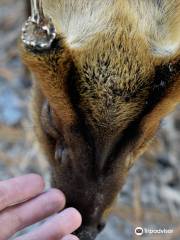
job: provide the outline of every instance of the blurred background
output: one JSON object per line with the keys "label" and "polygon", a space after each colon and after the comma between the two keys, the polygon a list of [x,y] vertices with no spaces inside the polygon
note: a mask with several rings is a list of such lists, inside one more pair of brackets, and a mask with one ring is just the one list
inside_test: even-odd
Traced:
{"label": "blurred background", "polygon": [[[114,207],[105,230],[97,240],[115,240],[152,239],[160,240],[162,239],[173,240],[180,239],[180,169],[179,165],[180,161],[180,109],[177,108],[175,112],[162,121],[161,127],[151,148],[142,158],[138,160],[130,172],[129,177]],[[27,17],[27,12],[25,6],[25,1],[19,0],[0,0],[0,180],[9,178],[32,172],[40,174],[44,177],[47,183],[47,188],[49,185],[49,168],[48,164],[38,149],[38,145],[35,140],[29,110],[29,106],[31,91],[31,82],[29,74],[20,61],[17,44],[22,24]],[[139,226],[143,228],[152,229],[173,229],[173,233],[164,235],[156,234],[157,235],[146,234],[138,238],[134,232],[135,228]],[[33,226],[23,231],[23,232],[31,230]]]}

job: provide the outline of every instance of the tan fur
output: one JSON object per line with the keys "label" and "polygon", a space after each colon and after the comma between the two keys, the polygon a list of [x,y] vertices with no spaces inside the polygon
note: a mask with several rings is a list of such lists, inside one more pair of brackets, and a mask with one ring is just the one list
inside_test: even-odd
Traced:
{"label": "tan fur", "polygon": [[[129,170],[137,157],[143,153],[152,140],[159,126],[160,120],[166,115],[171,112],[180,100],[180,1],[154,0],[143,1],[123,0],[59,0],[53,1],[43,0],[46,14],[50,15],[58,31],[58,46],[48,52],[40,53],[35,53],[21,46],[22,57],[36,78],[34,105],[36,127],[40,141],[51,163],[54,185],[62,189],[67,194],[67,205],[77,207],[83,215],[83,228],[84,234],[91,227],[96,227],[99,223],[103,212],[111,205],[122,186]],[[54,158],[54,153],[60,143],[68,152],[65,162],[61,162]],[[51,107],[51,122],[46,113],[41,117],[43,105],[46,100]],[[50,131],[53,126],[57,132],[57,137]],[[82,239],[86,239],[84,235],[79,234]],[[43,128],[44,124],[50,128]]]}

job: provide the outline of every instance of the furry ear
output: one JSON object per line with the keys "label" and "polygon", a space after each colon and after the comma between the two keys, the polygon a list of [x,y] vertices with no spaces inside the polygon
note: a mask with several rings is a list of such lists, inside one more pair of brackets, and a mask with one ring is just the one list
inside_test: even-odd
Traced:
{"label": "furry ear", "polygon": [[161,0],[157,1],[154,1],[157,6],[157,9],[156,14],[157,14],[154,19],[154,27],[152,35],[150,34],[149,36],[153,53],[157,55],[168,56],[174,55],[176,53],[180,50],[180,1],[178,0],[173,0],[169,1],[165,0]]}
{"label": "furry ear", "polygon": [[155,55],[162,56],[170,56],[176,54],[180,48],[180,0],[146,0],[148,1],[141,0],[137,1],[129,0],[135,7],[138,19],[138,25],[141,32],[145,35],[147,40],[150,45],[150,47]]}
{"label": "furry ear", "polygon": [[155,73],[155,84],[152,90],[148,104],[152,107],[151,111],[147,114],[145,116],[141,122],[140,127],[141,131],[143,135],[140,140],[133,153],[133,158],[137,158],[147,147],[149,144],[149,140],[153,139],[153,138],[159,127],[159,124],[162,118],[164,118],[168,113],[172,112],[180,101],[180,56],[175,58],[169,62],[163,63],[159,63],[156,68]]}

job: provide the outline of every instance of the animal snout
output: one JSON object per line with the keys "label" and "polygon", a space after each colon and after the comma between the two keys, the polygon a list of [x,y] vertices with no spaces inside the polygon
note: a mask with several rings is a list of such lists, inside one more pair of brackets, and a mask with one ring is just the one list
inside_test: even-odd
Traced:
{"label": "animal snout", "polygon": [[103,221],[101,221],[98,225],[94,227],[95,226],[82,226],[76,233],[76,234],[79,238],[81,240],[95,240],[97,236],[105,227],[106,223]]}

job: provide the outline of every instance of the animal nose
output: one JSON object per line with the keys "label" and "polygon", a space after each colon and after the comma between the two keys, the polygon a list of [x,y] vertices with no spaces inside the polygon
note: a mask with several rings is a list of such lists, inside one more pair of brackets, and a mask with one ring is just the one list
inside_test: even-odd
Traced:
{"label": "animal nose", "polygon": [[95,239],[98,234],[98,230],[96,228],[88,227],[82,227],[82,228],[78,230],[76,234],[80,240],[95,240]]}
{"label": "animal nose", "polygon": [[80,240],[95,240],[98,234],[104,229],[105,225],[106,225],[104,221],[100,222],[97,226],[97,227],[86,226],[82,226],[76,233]]}
{"label": "animal nose", "polygon": [[101,221],[100,224],[99,223],[97,227],[99,234],[102,230],[103,232],[104,227],[105,229],[106,223],[103,221]]}

